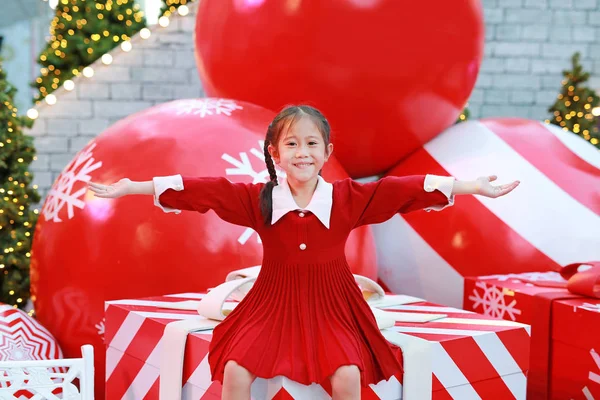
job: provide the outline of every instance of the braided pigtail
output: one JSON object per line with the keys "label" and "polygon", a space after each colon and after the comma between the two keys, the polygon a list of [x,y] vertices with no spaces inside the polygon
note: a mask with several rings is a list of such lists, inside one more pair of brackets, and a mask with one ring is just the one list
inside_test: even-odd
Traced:
{"label": "braided pigtail", "polygon": [[[264,217],[264,221],[266,225],[270,225],[271,220],[272,216],[272,193],[273,189],[278,183],[277,176],[273,160],[268,150],[268,147],[270,143],[270,140],[265,140],[264,149],[265,162],[269,173],[270,179],[263,188],[260,193],[260,201],[261,211]],[[269,131],[272,129],[269,127]]]}

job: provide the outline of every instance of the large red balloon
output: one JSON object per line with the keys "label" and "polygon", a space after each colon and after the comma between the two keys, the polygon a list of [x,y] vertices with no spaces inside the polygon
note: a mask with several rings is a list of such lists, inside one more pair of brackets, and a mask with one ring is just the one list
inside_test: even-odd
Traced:
{"label": "large red balloon", "polygon": [[[181,215],[166,214],[154,205],[150,196],[129,196],[118,199],[98,199],[85,187],[88,181],[111,183],[125,177],[140,181],[166,175],[225,176],[236,182],[263,182],[268,176],[264,162],[262,142],[266,128],[274,116],[272,111],[247,103],[213,99],[175,101],[159,105],[121,120],[92,141],[64,170],[51,189],[36,227],[31,266],[32,292],[39,321],[55,335],[68,357],[78,355],[82,344],[91,343],[96,347],[96,388],[101,392],[104,386],[103,327],[104,301],[174,293],[203,291],[222,282],[230,270],[261,264],[262,248],[257,236],[252,230],[226,223],[211,212],[204,214],[185,212]],[[354,272],[376,278],[375,252],[371,230],[367,228],[354,231],[348,242],[348,260]],[[345,178],[347,174],[333,161],[323,175],[329,179]]]}
{"label": "large red balloon", "polygon": [[391,0],[312,0],[292,1],[270,0],[203,0],[199,5],[196,28],[197,61],[204,88],[209,95],[244,100],[275,110],[289,103],[309,103],[321,109],[331,122],[336,136],[336,155],[348,173],[354,178],[383,173],[404,157],[447,128],[456,120],[474,87],[483,53],[484,30],[480,0],[426,2]]}

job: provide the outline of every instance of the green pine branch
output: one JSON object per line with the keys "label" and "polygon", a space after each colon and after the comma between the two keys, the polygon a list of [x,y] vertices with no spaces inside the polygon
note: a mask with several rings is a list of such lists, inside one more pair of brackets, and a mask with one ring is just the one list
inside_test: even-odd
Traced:
{"label": "green pine branch", "polygon": [[37,62],[41,65],[40,76],[30,85],[38,90],[33,100],[38,101],[54,91],[66,80],[78,75],[84,68],[124,41],[128,40],[146,25],[144,17],[137,4],[132,0],[60,0],[50,27],[50,40],[40,54]]}
{"label": "green pine branch", "polygon": [[600,149],[600,134],[598,126],[598,117],[593,114],[592,110],[600,105],[600,98],[595,91],[583,85],[590,77],[589,72],[585,72],[580,61],[580,53],[575,53],[572,58],[572,69],[563,71],[562,91],[558,94],[556,102],[549,108],[549,112],[552,113],[552,118],[547,121],[582,137]]}
{"label": "green pine branch", "polygon": [[160,16],[166,16],[168,17],[176,12],[177,8],[182,5],[186,5],[190,4],[190,3],[195,0],[162,0],[162,4],[160,12]]}
{"label": "green pine branch", "polygon": [[29,298],[29,274],[31,247],[33,232],[37,218],[37,211],[30,209],[31,205],[41,201],[36,187],[32,185],[33,176],[28,170],[31,163],[35,158],[35,150],[32,137],[23,134],[23,128],[32,126],[33,121],[26,117],[18,115],[18,111],[14,105],[16,90],[8,81],[0,60],[0,121],[0,284],[0,302],[23,307]]}
{"label": "green pine branch", "polygon": [[455,124],[457,124],[468,120],[470,116],[470,113],[468,107],[465,107],[464,109],[459,116],[456,121]]}

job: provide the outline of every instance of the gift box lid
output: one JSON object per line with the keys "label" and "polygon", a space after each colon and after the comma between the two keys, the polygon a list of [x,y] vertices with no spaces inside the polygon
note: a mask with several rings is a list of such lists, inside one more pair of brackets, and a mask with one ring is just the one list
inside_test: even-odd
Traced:
{"label": "gift box lid", "polygon": [[553,305],[553,314],[552,337],[553,339],[584,350],[597,349],[600,351],[600,318],[600,299],[567,299],[555,301]]}
{"label": "gift box lid", "polygon": [[500,377],[510,377],[496,388],[498,394],[507,396],[502,398],[522,398],[526,385],[526,373],[529,367],[530,326],[520,323],[496,319],[471,312],[423,301],[410,304],[386,307],[385,311],[397,311],[424,314],[443,314],[447,316],[424,323],[396,322],[395,326],[382,331],[387,339],[403,348],[405,363],[404,383],[417,382],[426,384],[427,371],[431,371],[432,381],[432,390],[459,388],[466,398],[478,398],[477,389],[473,386],[475,382],[488,381]]}
{"label": "gift box lid", "polygon": [[[404,361],[403,394],[411,393],[416,396],[441,390],[451,391],[459,387],[462,393],[478,393],[473,385],[480,381],[489,381],[500,377],[497,391],[520,398],[525,389],[528,366],[530,330],[528,325],[486,317],[475,313],[427,302],[421,299],[405,296],[386,296],[386,301],[380,304],[381,309],[394,315],[401,313],[403,319],[413,322],[396,322],[393,327],[382,330],[383,335],[391,342],[402,348]],[[202,319],[196,311],[168,309],[173,303],[201,299],[203,294],[186,293],[180,294],[129,300],[106,301],[106,317],[105,340],[106,346],[144,361],[158,368],[160,361],[160,341],[165,328],[168,323],[184,319]],[[190,377],[207,355],[211,332],[217,321],[206,320],[206,330],[189,334],[184,363],[184,380]],[[107,380],[118,364],[118,360],[110,360],[107,353]]]}
{"label": "gift box lid", "polygon": [[[466,282],[474,282],[472,290],[467,289],[469,293],[465,293],[465,301],[472,305],[473,309],[482,312],[527,323],[529,323],[537,311],[532,300],[537,296],[551,295],[552,301],[552,313],[551,338],[565,343],[571,346],[586,349],[600,347],[600,336],[596,333],[600,328],[600,299],[573,295],[564,287],[549,287],[558,284],[566,285],[567,281],[557,272],[532,272],[527,273],[470,277],[466,278]],[[566,295],[564,299],[560,299],[562,294]],[[466,284],[468,289],[472,285]]]}

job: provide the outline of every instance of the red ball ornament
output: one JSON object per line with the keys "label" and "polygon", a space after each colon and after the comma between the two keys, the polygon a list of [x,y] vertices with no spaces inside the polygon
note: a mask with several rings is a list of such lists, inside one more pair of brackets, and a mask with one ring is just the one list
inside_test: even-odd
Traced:
{"label": "red ball ornament", "polygon": [[396,217],[374,228],[378,252],[380,278],[392,290],[459,307],[463,299],[463,277],[471,276],[547,271],[575,262],[600,260],[600,205],[598,191],[600,187],[600,152],[583,139],[556,126],[519,118],[490,118],[462,123],[447,130],[391,170],[390,175],[432,174],[455,177],[460,180],[473,180],[480,176],[498,175],[494,185],[520,180],[521,184],[512,192],[500,198],[465,195],[457,197],[453,206],[440,212],[418,212]]}
{"label": "red ball ornament", "polygon": [[[225,176],[234,182],[259,183],[268,179],[263,152],[263,142],[267,126],[275,115],[272,111],[248,103],[211,98],[184,100],[161,104],[119,121],[88,144],[63,171],[49,192],[36,227],[31,266],[32,287],[38,319],[56,336],[67,356],[79,356],[81,344],[94,344],[96,353],[96,389],[99,397],[104,388],[103,325],[104,301],[175,293],[204,291],[223,282],[228,271],[260,264],[262,257],[262,245],[254,230],[224,222],[212,211],[205,214],[185,212],[181,215],[167,214],[155,206],[149,196],[128,196],[117,199],[102,199],[87,190],[87,182],[112,183],[124,177],[137,181],[147,181],[153,177],[180,174],[184,176]],[[375,278],[377,274],[373,241],[370,229],[355,231],[349,242],[353,247],[348,260],[354,272]],[[348,177],[341,168],[332,165],[331,177]]]}
{"label": "red ball ornament", "polygon": [[451,125],[457,119],[474,86],[483,54],[484,32],[481,1],[477,0],[436,2],[385,0],[314,0],[292,1],[268,0],[203,0],[199,5],[196,27],[197,62],[204,87],[208,95],[245,100],[277,111],[288,103],[308,103],[320,109],[331,122],[335,134],[336,156],[352,178],[369,176],[385,172],[403,158]]}

